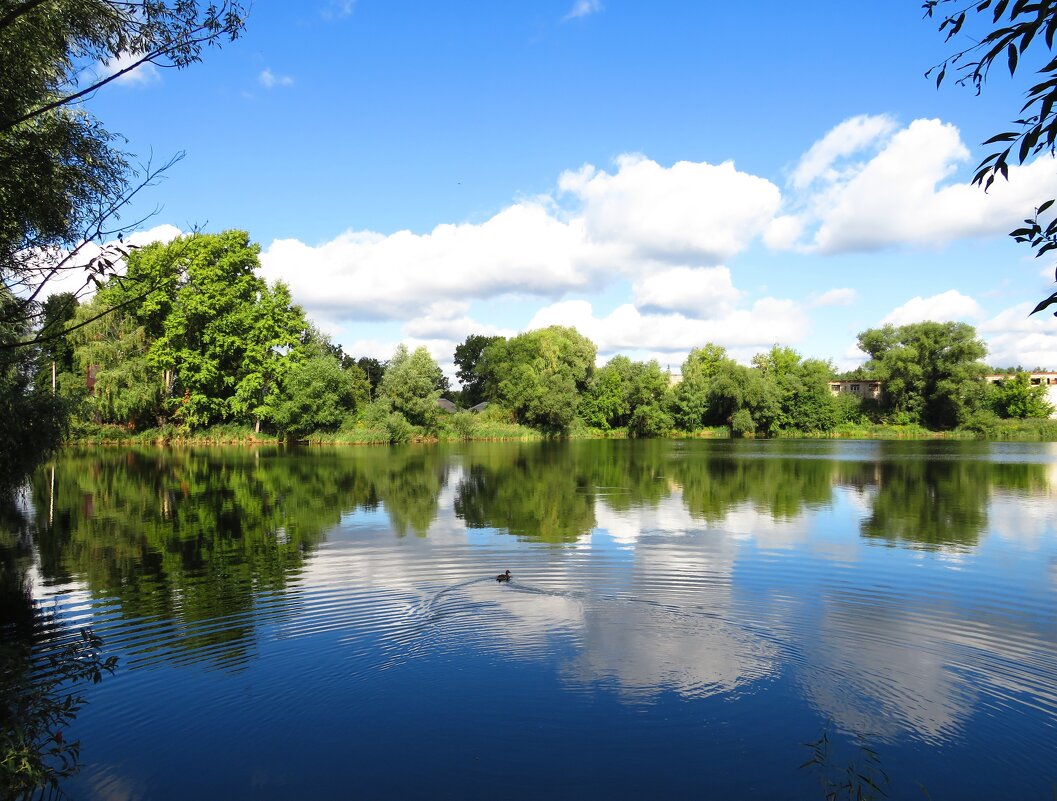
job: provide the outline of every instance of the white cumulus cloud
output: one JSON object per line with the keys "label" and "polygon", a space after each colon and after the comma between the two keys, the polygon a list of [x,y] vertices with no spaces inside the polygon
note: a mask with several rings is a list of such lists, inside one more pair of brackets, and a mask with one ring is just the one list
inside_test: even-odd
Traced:
{"label": "white cumulus cloud", "polygon": [[697,268],[679,267],[654,273],[643,278],[633,285],[633,293],[636,307],[646,311],[659,310],[680,312],[692,317],[710,317],[725,313],[735,304],[742,293],[733,286],[730,270],[724,266],[709,268]]}
{"label": "white cumulus cloud", "polygon": [[926,321],[961,321],[978,318],[983,314],[980,305],[972,298],[952,289],[946,292],[925,298],[920,296],[914,297],[892,311],[881,320],[881,324],[891,324],[897,326]]}
{"label": "white cumulus cloud", "polygon": [[796,249],[826,253],[868,251],[897,246],[934,247],[956,239],[1000,236],[1011,230],[1040,199],[1057,194],[1057,167],[1049,156],[1009,170],[1009,181],[997,180],[987,193],[967,181],[951,182],[953,176],[967,167],[970,155],[956,127],[935,119],[919,119],[896,131],[889,117],[856,117],[837,126],[810,149],[793,173],[792,186],[799,191],[788,203],[788,208],[771,223],[766,234],[767,245],[779,249]]}
{"label": "white cumulus cloud", "polygon": [[[159,69],[153,64],[149,62],[144,62],[128,72],[115,78],[113,82],[131,86],[146,86],[160,81],[161,77]],[[96,68],[96,80],[100,80],[117,74],[130,67],[142,58],[142,54],[123,53],[107,62],[98,64]]]}
{"label": "white cumulus cloud", "polygon": [[791,177],[792,186],[803,189],[820,177],[826,177],[830,181],[840,176],[834,169],[834,164],[840,159],[859,153],[865,148],[889,136],[896,127],[895,121],[887,115],[860,115],[841,122],[814,144],[801,158]]}
{"label": "white cumulus cloud", "polygon": [[995,366],[1022,366],[1027,369],[1038,367],[1057,371],[1057,327],[1052,316],[1046,312],[1028,316],[1035,304],[1027,302],[1006,309],[979,325],[978,330],[988,346],[988,362]]}
{"label": "white cumulus cloud", "polygon": [[667,168],[642,157],[620,158],[613,174],[590,167],[562,175],[557,195],[521,200],[480,223],[442,224],[427,233],[350,231],[314,248],[295,239],[275,240],[260,256],[266,276],[289,283],[296,299],[312,312],[355,319],[410,319],[434,303],[517,295],[556,299],[567,292],[595,290],[622,278],[633,278],[644,301],[660,308],[680,306],[663,285],[666,278],[685,278],[705,310],[731,303],[737,296],[723,267],[712,273],[705,269],[748,246],[778,205],[779,192],[770,182],[736,171],[731,163],[715,165],[680,162]]}
{"label": "white cumulus cloud", "polygon": [[540,309],[527,326],[528,330],[554,325],[572,326],[596,343],[601,357],[622,352],[644,350],[663,355],[666,362],[681,363],[691,349],[711,342],[728,348],[733,356],[744,361],[756,353],[766,350],[776,343],[796,343],[806,334],[808,323],[803,310],[793,301],[770,298],[759,299],[751,308],[729,310],[724,315],[709,319],[697,319],[678,314],[645,314],[630,304],[621,305],[604,317],[597,317],[590,302],[581,300],[563,301]]}
{"label": "white cumulus cloud", "polygon": [[610,174],[590,166],[562,174],[559,188],[580,200],[586,234],[592,241],[622,244],[637,258],[717,265],[741,251],[762,232],[780,206],[780,189],[768,180],[736,170],[732,161],[718,164],[681,161],[667,168],[643,156],[632,154],[617,158],[617,172]]}

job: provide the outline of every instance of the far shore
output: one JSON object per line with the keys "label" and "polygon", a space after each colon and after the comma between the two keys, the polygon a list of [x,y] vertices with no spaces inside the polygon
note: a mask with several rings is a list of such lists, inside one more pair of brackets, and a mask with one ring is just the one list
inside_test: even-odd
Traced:
{"label": "far shore", "polygon": [[[249,445],[277,445],[287,443],[305,445],[386,445],[395,444],[384,429],[355,427],[334,432],[316,432],[299,439],[286,439],[277,435],[255,432],[251,427],[221,426],[190,432],[171,427],[131,432],[123,426],[97,425],[74,430],[64,443],[64,447],[147,445],[166,446]],[[1057,419],[1004,420],[994,430],[983,432],[964,429],[934,431],[915,425],[889,425],[883,424],[844,426],[825,432],[784,431],[773,437],[747,437],[754,439],[942,440],[1011,441],[1057,441]],[[553,440],[625,439],[629,436],[624,429],[603,430],[579,426],[560,434],[551,434],[515,424],[487,425],[482,430],[469,433],[457,433],[441,423],[435,431],[415,431],[405,443],[432,444],[452,442],[515,442]],[[705,428],[693,432],[677,431],[662,439],[732,439],[730,428],[722,426]]]}

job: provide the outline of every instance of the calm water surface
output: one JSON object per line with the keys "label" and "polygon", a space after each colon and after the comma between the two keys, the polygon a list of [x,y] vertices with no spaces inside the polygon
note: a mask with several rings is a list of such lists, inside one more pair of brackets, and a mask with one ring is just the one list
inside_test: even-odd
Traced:
{"label": "calm water surface", "polygon": [[[871,748],[890,779],[891,798],[970,799],[1053,799],[1057,770],[1057,449],[1053,444],[798,442],[627,442],[623,441],[318,450],[112,450],[66,453],[39,472],[4,546],[31,567],[37,597],[70,627],[91,624],[120,659],[120,671],[93,688],[71,734],[81,738],[84,769],[66,787],[73,799],[304,798],[696,798],[823,799],[850,762],[865,770]],[[801,769],[823,732],[831,743],[827,765]],[[506,568],[514,574],[509,586],[493,579]]]}

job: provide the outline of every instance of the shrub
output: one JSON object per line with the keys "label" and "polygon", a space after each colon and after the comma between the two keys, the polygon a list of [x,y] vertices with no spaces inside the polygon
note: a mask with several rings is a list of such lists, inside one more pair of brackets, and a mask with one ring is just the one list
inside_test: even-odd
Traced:
{"label": "shrub", "polygon": [[629,435],[639,438],[660,437],[666,436],[672,431],[674,424],[673,417],[655,402],[642,405],[636,408],[632,414],[628,426]]}
{"label": "shrub", "polygon": [[387,417],[385,421],[385,428],[389,435],[389,441],[392,443],[405,443],[410,441],[414,432],[413,427],[401,413],[397,412],[392,412]]}
{"label": "shrub", "polygon": [[731,431],[734,436],[744,436],[754,434],[756,426],[751,414],[748,410],[743,408],[738,410],[731,419]]}
{"label": "shrub", "polygon": [[474,415],[468,412],[458,412],[450,417],[448,421],[452,429],[459,439],[468,440],[472,438],[477,427],[477,422]]}

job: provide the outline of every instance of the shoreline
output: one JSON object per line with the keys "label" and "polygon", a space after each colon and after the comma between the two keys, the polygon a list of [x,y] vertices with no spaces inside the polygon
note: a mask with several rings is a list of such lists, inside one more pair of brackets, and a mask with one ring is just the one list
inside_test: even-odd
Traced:
{"label": "shoreline", "polygon": [[[83,448],[138,445],[164,447],[292,445],[302,447],[414,444],[425,445],[458,442],[521,442],[561,440],[629,439],[624,429],[605,430],[578,428],[561,435],[550,435],[544,432],[513,425],[507,430],[491,430],[463,437],[446,431],[432,434],[417,433],[404,442],[391,442],[385,431],[368,429],[327,433],[316,432],[303,439],[290,441],[279,437],[231,427],[218,427],[191,434],[153,429],[132,433],[108,427],[69,436],[62,444],[61,448]],[[1048,419],[1033,421],[1012,421],[993,432],[983,433],[964,429],[933,431],[916,426],[881,425],[845,427],[825,432],[781,432],[771,437],[733,437],[727,427],[711,427],[692,432],[674,432],[669,436],[652,439],[682,440],[701,439],[807,440],[924,441],[947,440],[955,441],[1032,442],[1057,442],[1057,420]]]}

